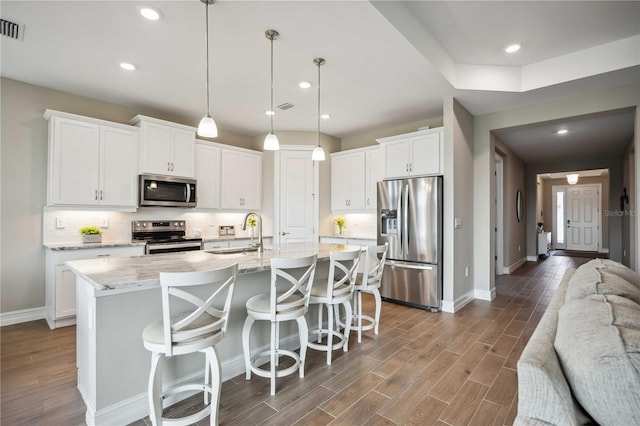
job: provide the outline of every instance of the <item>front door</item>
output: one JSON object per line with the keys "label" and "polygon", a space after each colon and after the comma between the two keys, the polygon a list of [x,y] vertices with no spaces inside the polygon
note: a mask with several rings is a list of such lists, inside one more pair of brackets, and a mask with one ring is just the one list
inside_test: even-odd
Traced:
{"label": "front door", "polygon": [[590,251],[598,251],[599,247],[599,195],[597,186],[583,185],[570,186],[567,190],[567,222],[566,245],[567,250]]}
{"label": "front door", "polygon": [[317,241],[317,203],[315,191],[317,187],[316,179],[317,174],[314,169],[315,165],[311,158],[311,151],[293,149],[280,149],[279,154],[279,196],[278,211],[279,215],[278,224],[279,239],[280,243]]}

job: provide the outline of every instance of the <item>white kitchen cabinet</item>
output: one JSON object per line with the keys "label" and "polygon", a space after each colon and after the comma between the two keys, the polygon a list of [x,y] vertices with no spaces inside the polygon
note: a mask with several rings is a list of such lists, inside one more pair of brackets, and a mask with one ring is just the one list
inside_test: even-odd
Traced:
{"label": "white kitchen cabinet", "polygon": [[47,204],[51,206],[91,206],[122,207],[133,210],[136,206],[136,186],[138,138],[138,128],[51,110],[47,110],[44,116],[49,122],[49,150],[47,192]]}
{"label": "white kitchen cabinet", "polygon": [[551,249],[551,232],[542,232],[537,234],[537,255],[546,255],[548,256]]}
{"label": "white kitchen cabinet", "polygon": [[387,179],[392,178],[399,178],[411,176],[434,175],[442,175],[443,157],[443,128],[435,128],[401,135],[378,139],[376,140],[381,144],[384,168],[383,177]]}
{"label": "white kitchen cabinet", "polygon": [[229,248],[229,241],[225,240],[223,241],[212,241],[204,242],[203,245],[203,249],[206,250],[220,249]]}
{"label": "white kitchen cabinet", "polygon": [[332,212],[339,212],[364,209],[365,199],[365,157],[364,152],[348,153],[341,153],[331,154],[331,190]]}
{"label": "white kitchen cabinet", "polygon": [[144,116],[138,115],[129,122],[141,128],[140,159],[140,173],[157,174],[191,178],[195,177],[195,137],[196,129],[192,127]]}
{"label": "white kitchen cabinet", "polygon": [[377,147],[374,149],[370,149],[365,152],[365,210],[375,212],[377,208],[377,183],[384,179],[383,169],[381,148]]}
{"label": "white kitchen cabinet", "polygon": [[221,172],[220,170],[221,148],[210,143],[197,140],[195,150],[195,174],[197,182],[197,208],[208,209],[216,209],[220,208],[220,190]]}
{"label": "white kitchen cabinet", "polygon": [[51,329],[75,324],[76,304],[76,275],[64,263],[68,261],[125,256],[139,256],[144,254],[144,245],[129,246],[102,248],[57,250],[46,249],[46,319]]}
{"label": "white kitchen cabinet", "polygon": [[221,208],[225,209],[244,210],[257,210],[261,209],[262,201],[262,153],[255,151],[240,149],[227,149],[225,148],[221,150],[221,163],[220,167],[221,175],[221,185],[220,200]]}
{"label": "white kitchen cabinet", "polygon": [[382,180],[381,159],[380,149],[377,147],[352,150],[331,154],[331,189],[332,213],[338,213],[375,211],[377,196],[377,181]]}

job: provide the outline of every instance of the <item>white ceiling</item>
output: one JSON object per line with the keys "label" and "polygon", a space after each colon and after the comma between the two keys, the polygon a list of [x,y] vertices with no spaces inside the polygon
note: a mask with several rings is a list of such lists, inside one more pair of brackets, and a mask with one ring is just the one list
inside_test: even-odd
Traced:
{"label": "white ceiling", "polygon": [[[274,120],[276,130],[316,131],[317,87],[305,91],[296,87],[299,80],[317,81],[317,70],[312,60],[320,55],[328,61],[322,68],[322,111],[331,114],[331,119],[322,121],[322,132],[340,137],[442,115],[442,98],[453,95],[476,116],[548,99],[637,82],[639,58],[620,58],[620,53],[640,39],[640,2],[456,2],[278,1],[217,1],[210,9],[212,114],[220,127],[250,136],[268,132],[269,119],[263,112],[269,108],[269,43],[263,32],[271,28],[280,31],[280,38],[274,42],[275,103],[291,102],[296,108],[278,112]],[[124,105],[133,109],[147,108],[183,117],[185,124],[196,125],[205,110],[204,6],[199,0],[144,2],[120,1],[2,1],[1,17],[27,25],[23,42],[1,38],[1,76]],[[562,82],[537,79],[530,89],[467,90],[445,70],[447,64],[496,65],[503,71],[546,64],[555,67],[567,53],[582,52],[584,66],[561,74]],[[139,6],[150,4],[160,9],[163,18],[157,22],[146,21],[138,13]],[[511,58],[501,51],[506,44],[516,39],[523,43],[523,49]],[[122,71],[117,63],[128,60],[139,67],[133,74]],[[604,51],[612,58],[603,69],[600,59]]]}

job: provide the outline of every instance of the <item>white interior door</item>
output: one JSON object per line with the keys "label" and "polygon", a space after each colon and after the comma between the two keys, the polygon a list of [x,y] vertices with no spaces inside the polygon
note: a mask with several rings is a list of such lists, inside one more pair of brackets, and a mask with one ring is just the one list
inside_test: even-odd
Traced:
{"label": "white interior door", "polygon": [[278,230],[280,243],[313,241],[317,242],[317,230],[318,204],[316,199],[317,175],[309,150],[291,149],[280,149],[279,154],[279,177]]}
{"label": "white interior door", "polygon": [[598,251],[599,247],[599,192],[597,186],[583,185],[577,185],[567,188],[567,221],[566,244],[567,250],[588,251]]}

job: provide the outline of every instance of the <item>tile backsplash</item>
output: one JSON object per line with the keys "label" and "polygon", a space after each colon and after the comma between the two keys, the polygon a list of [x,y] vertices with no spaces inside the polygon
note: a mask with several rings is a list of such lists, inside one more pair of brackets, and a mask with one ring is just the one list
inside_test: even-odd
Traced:
{"label": "tile backsplash", "polygon": [[[87,225],[96,225],[103,229],[103,242],[120,241],[129,241],[131,236],[131,222],[135,220],[185,220],[187,224],[187,235],[193,235],[199,231],[203,238],[217,237],[219,225],[228,225],[235,226],[236,237],[249,237],[249,230],[242,231],[241,226],[246,213],[232,213],[185,211],[184,209],[156,208],[141,208],[134,213],[111,211],[92,211],[58,210],[45,208],[43,215],[43,244],[76,243],[82,242],[79,229]],[[263,235],[272,235],[272,223],[270,219],[263,216]]]}

